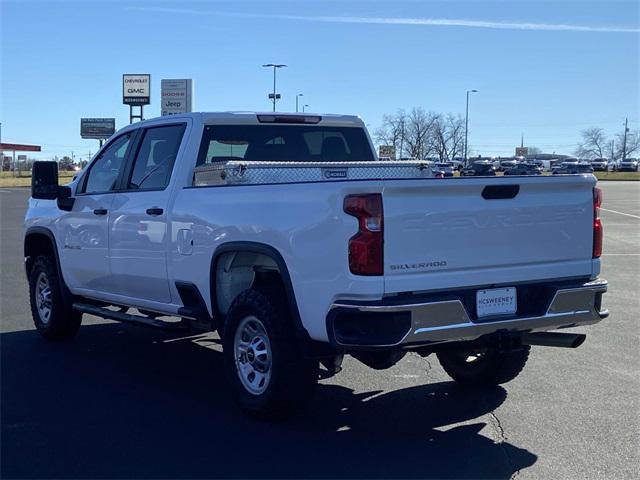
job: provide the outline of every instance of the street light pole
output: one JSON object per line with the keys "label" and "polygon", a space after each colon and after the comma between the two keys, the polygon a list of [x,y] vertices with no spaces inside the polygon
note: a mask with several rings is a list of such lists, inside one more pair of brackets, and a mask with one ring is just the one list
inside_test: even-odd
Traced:
{"label": "street light pole", "polygon": [[262,67],[272,67],[273,69],[273,99],[272,97],[273,105],[273,112],[277,111],[276,110],[276,69],[286,67],[288,66],[284,64],[275,64],[269,63],[271,64],[263,64]]}
{"label": "street light pole", "polygon": [[276,68],[274,65],[273,72],[273,112],[277,111],[276,110]]}
{"label": "street light pole", "polygon": [[626,160],[626,152],[627,136],[628,131],[629,133],[628,122],[628,118],[625,118],[625,126],[623,140],[622,158],[622,162]]}
{"label": "street light pole", "polygon": [[298,98],[304,95],[301,93],[296,95],[296,112],[297,114],[299,110],[298,107]]}
{"label": "street light pole", "polygon": [[305,108],[310,106],[308,104],[304,104],[306,105],[303,105],[302,110],[303,113],[305,113]]}
{"label": "street light pole", "polygon": [[467,153],[468,137],[468,124],[469,102],[469,93],[475,93],[478,91],[474,89],[472,90],[467,90],[466,93],[466,104],[465,127],[465,132],[464,155],[464,163],[466,167],[468,163]]}

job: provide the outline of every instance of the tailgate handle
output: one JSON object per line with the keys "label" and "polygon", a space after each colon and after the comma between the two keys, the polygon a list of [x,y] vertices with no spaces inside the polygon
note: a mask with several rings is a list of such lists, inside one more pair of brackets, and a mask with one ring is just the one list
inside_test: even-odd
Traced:
{"label": "tailgate handle", "polygon": [[500,199],[511,199],[516,197],[519,192],[520,185],[488,185],[483,189],[482,193],[482,197],[487,200]]}

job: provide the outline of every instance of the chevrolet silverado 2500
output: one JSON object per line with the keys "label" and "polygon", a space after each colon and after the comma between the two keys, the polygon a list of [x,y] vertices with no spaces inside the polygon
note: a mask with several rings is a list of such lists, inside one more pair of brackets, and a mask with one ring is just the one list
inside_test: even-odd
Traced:
{"label": "chevrolet silverado 2500", "polygon": [[601,194],[592,175],[433,178],[428,164],[418,161],[378,162],[369,135],[359,117],[338,115],[227,113],[195,113],[142,121],[124,128],[112,136],[72,183],[59,187],[55,162],[37,162],[33,170],[32,194],[25,220],[24,252],[33,320],[46,339],[68,339],[77,332],[84,313],[124,322],[167,329],[200,328],[217,329],[222,339],[225,363],[231,388],[240,405],[250,413],[266,416],[290,412],[311,396],[322,366],[325,375],[338,373],[345,353],[373,368],[389,368],[410,351],[426,356],[435,353],[449,376],[466,385],[501,384],[516,377],[526,363],[531,345],[577,347],[585,335],[549,331],[596,323],[608,315],[600,303],[608,283],[599,278],[602,228],[599,216]]}

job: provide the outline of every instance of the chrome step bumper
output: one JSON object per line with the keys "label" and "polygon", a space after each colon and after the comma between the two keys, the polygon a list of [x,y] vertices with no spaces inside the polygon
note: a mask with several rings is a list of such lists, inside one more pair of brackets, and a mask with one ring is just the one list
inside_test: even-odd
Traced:
{"label": "chrome step bumper", "polygon": [[[601,295],[607,290],[608,282],[602,278],[579,285],[556,290],[545,313],[542,315],[474,320],[460,299],[456,299],[388,305],[378,304],[357,304],[346,302],[337,302],[332,305],[327,318],[327,327],[331,343],[339,347],[364,347],[369,348],[392,347],[474,340],[482,336],[500,331],[519,332],[537,332],[570,327],[595,324],[608,316],[608,311],[601,309]],[[381,327],[374,334],[358,338],[358,325],[363,326],[366,331],[374,318]],[[346,334],[340,325],[340,318],[348,318],[351,323]],[[388,326],[388,336],[382,331]]]}

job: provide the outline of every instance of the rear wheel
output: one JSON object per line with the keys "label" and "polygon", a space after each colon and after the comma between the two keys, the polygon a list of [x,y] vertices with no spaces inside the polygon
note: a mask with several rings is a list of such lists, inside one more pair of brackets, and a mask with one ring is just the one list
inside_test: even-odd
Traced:
{"label": "rear wheel", "polygon": [[43,337],[52,340],[63,340],[73,337],[77,332],[81,324],[82,314],[72,308],[70,302],[63,297],[63,286],[54,261],[50,256],[38,256],[35,260],[29,276],[30,296],[30,303],[33,321],[37,329]]}
{"label": "rear wheel", "polygon": [[319,362],[304,358],[294,334],[293,326],[279,298],[273,298],[255,290],[249,289],[240,294],[233,303],[226,318],[223,336],[223,349],[227,374],[237,401],[244,410],[253,415],[266,418],[285,417],[302,407],[311,396],[317,383]]}
{"label": "rear wheel", "polygon": [[522,346],[519,350],[501,351],[494,348],[442,351],[437,354],[439,362],[448,375],[458,383],[469,386],[479,386],[494,385],[506,383],[517,377],[524,367],[528,359],[530,346]]}

